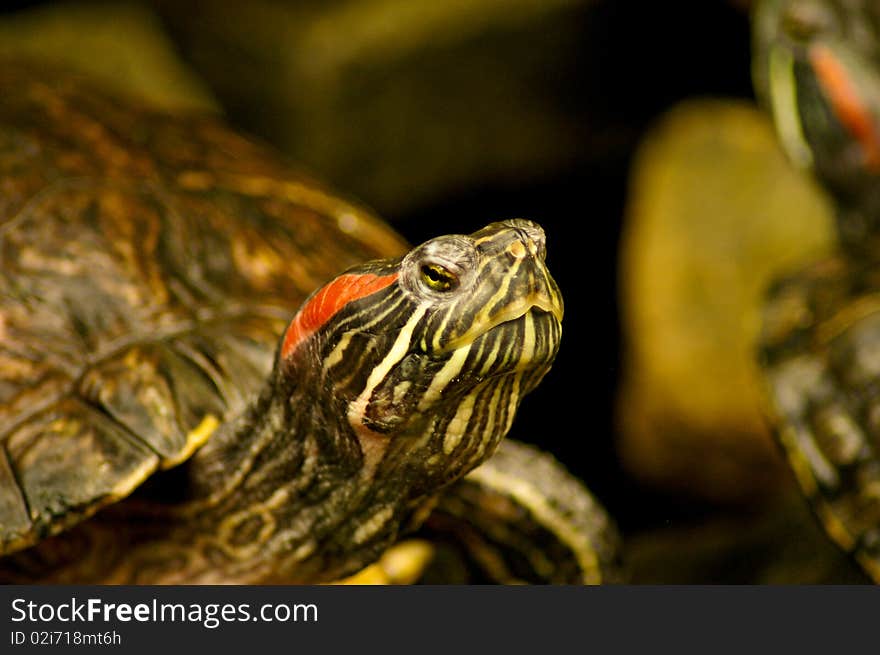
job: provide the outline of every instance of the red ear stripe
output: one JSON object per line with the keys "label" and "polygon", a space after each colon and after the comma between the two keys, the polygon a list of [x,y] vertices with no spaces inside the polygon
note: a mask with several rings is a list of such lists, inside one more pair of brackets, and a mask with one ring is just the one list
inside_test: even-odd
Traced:
{"label": "red ear stripe", "polygon": [[838,118],[861,145],[864,151],[868,165],[875,170],[880,169],[880,136],[869,108],[864,103],[852,81],[847,75],[846,69],[835,59],[834,54],[825,46],[817,45],[810,49],[810,60],[818,79],[831,103],[833,109]]}
{"label": "red ear stripe", "polygon": [[392,284],[399,275],[395,273],[390,275],[382,276],[371,274],[345,274],[338,277],[319,290],[297,314],[287,329],[281,351],[282,359],[291,356],[298,346],[308,338],[347,304],[352,301],[368,296]]}

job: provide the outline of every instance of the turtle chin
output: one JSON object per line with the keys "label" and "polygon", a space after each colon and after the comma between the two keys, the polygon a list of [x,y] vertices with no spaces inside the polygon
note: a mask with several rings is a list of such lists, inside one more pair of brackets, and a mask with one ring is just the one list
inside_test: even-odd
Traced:
{"label": "turtle chin", "polygon": [[522,314],[493,326],[477,336],[469,343],[458,348],[449,356],[449,361],[465,360],[464,368],[451,383],[447,393],[476,394],[489,381],[509,379],[509,383],[516,387],[515,391],[520,397],[534,388],[549,370],[557,354],[561,340],[561,324],[556,313],[533,307]]}
{"label": "turtle chin", "polygon": [[521,399],[536,386],[551,367],[560,342],[561,324],[553,313],[534,308],[513,319],[496,325],[469,343],[441,356],[415,350],[410,352],[373,391],[368,403],[349,416],[357,434],[363,436],[365,427],[375,436],[383,435],[384,466],[395,468],[405,461],[408,469],[419,473],[405,477],[420,481],[415,487],[428,489],[454,481],[489,457],[510,428]]}

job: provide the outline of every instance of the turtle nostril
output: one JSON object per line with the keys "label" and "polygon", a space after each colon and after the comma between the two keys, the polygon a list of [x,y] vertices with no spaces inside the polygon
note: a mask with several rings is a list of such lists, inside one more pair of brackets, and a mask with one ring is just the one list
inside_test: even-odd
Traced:
{"label": "turtle nostril", "polygon": [[542,227],[531,220],[519,218],[504,220],[502,223],[516,231],[520,242],[527,247],[528,251],[534,256],[536,256],[543,260],[545,258],[546,244],[546,238],[545,233]]}
{"label": "turtle nostril", "polygon": [[512,243],[508,246],[507,251],[514,259],[521,259],[525,256],[527,251],[526,246],[521,240],[517,240]]}

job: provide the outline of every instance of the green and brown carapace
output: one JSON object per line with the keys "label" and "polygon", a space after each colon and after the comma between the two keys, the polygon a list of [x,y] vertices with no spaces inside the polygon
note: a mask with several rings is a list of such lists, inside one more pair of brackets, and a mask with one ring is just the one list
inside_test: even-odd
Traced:
{"label": "green and brown carapace", "polygon": [[764,0],[756,16],[756,79],[758,90],[772,110],[780,140],[794,162],[811,170],[835,202],[841,247],[838,254],[778,281],[770,291],[761,338],[761,361],[768,384],[770,408],[780,442],[801,487],[829,535],[854,558],[872,579],[880,584],[880,239],[880,4],[873,0]]}
{"label": "green and brown carapace", "polygon": [[[484,510],[468,529],[481,535],[483,559],[494,558],[492,581],[601,582],[614,565],[613,527],[585,489],[547,456],[515,445],[479,478],[455,484],[493,455],[512,424],[519,403],[550,369],[560,343],[564,302],[547,268],[545,236],[539,225],[520,219],[495,222],[472,234],[440,236],[410,250],[383,222],[293,171],[271,151],[231,132],[214,118],[167,116],[101,93],[78,77],[17,62],[0,64],[0,553],[0,578],[10,581],[196,583],[333,581],[354,573],[377,559],[400,535],[424,522],[440,495],[461,493]],[[505,548],[496,520],[516,542],[516,567],[504,566]],[[466,519],[451,504],[444,513],[446,527]]]}

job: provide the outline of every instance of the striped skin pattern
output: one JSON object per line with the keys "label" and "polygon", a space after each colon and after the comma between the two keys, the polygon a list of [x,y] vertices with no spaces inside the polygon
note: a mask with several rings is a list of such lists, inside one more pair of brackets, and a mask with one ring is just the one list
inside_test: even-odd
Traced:
{"label": "striped skin pattern", "polygon": [[294,320],[286,331],[281,348],[281,358],[290,358],[298,346],[307,341],[309,337],[348,303],[354,300],[371,294],[396,281],[396,274],[381,276],[369,274],[346,274],[338,277],[315,294],[297,314]]}
{"label": "striped skin pattern", "polygon": [[876,391],[880,372],[880,269],[876,266],[880,231],[880,4],[872,0],[765,0],[756,15],[756,79],[772,111],[780,141],[793,161],[812,170],[836,203],[838,229],[843,253],[781,280],[769,293],[760,343],[760,355],[770,398],[768,413],[776,425],[776,433],[801,487],[830,537],[850,554],[874,581],[880,583],[880,397]]}
{"label": "striped skin pattern", "polygon": [[[359,460],[355,520],[334,528],[340,551],[329,568],[340,574],[353,570],[336,563],[336,558],[351,562],[353,543],[371,553],[371,558],[395,538],[401,523],[409,522],[427,499],[489,457],[510,427],[521,398],[537,384],[549,368],[559,346],[562,299],[544,264],[544,234],[538,226],[525,220],[494,224],[468,237],[459,235],[436,238],[411,251],[402,261],[367,264],[346,274],[386,278],[397,273],[397,282],[347,303],[306,343],[287,354],[282,348],[279,368],[295,381],[319,373],[314,383],[327,389],[334,402],[322,421],[341,420],[338,427],[327,432],[347,438],[343,442]],[[425,282],[425,266],[440,266],[455,279],[453,288],[438,291]]]}
{"label": "striped skin pattern", "polygon": [[594,498],[548,454],[510,439],[503,441],[492,458],[466,476],[456,487],[456,493],[443,494],[419,534],[438,544],[440,552],[432,566],[442,571],[435,579],[430,570],[425,573],[426,581],[455,579],[456,573],[465,582],[489,582],[509,584],[595,584],[621,581],[618,558],[619,539],[611,520]]}
{"label": "striped skin pattern", "polygon": [[[219,431],[185,464],[152,478],[141,492],[69,532],[12,557],[19,581],[48,571],[52,581],[196,583],[223,582],[311,582],[339,579],[375,560],[405,530],[422,521],[434,495],[491,456],[510,427],[518,404],[549,369],[559,347],[563,309],[560,291],[545,267],[545,238],[540,227],[523,219],[493,224],[473,234],[439,237],[414,249],[401,259],[376,261],[353,268],[311,296],[287,329],[307,336],[281,340],[269,382],[249,410]],[[350,284],[357,278],[391,283]]]}
{"label": "striped skin pattern", "polygon": [[[485,459],[508,430],[521,397],[537,385],[552,362],[559,344],[562,302],[559,290],[543,263],[545,254],[543,230],[531,222],[518,220],[491,225],[469,237],[457,236],[441,237],[416,248],[400,262],[399,282],[345,306],[310,346],[316,350],[349,425],[359,439],[369,468],[386,469],[392,463],[384,460],[390,448],[396,458],[398,448],[419,449],[425,465],[421,481],[428,486],[447,484]],[[455,289],[435,291],[423,280],[425,263],[438,263],[457,279]],[[359,273],[386,277],[398,264],[385,262],[360,269]],[[386,438],[402,428],[418,438],[412,443]],[[295,367],[298,352],[286,364]]]}

